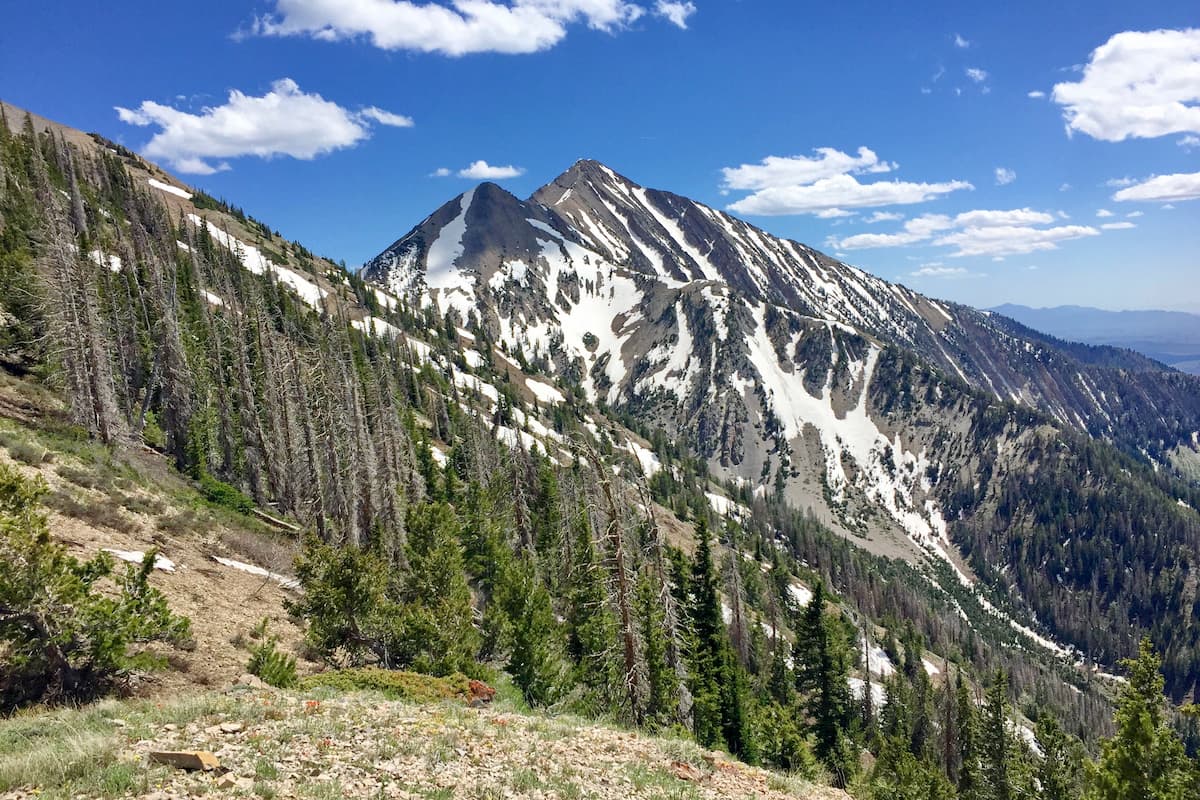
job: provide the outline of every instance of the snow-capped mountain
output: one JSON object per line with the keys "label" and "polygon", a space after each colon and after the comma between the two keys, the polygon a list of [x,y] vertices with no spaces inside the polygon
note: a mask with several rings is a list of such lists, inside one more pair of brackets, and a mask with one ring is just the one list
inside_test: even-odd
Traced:
{"label": "snow-capped mountain", "polygon": [[481,328],[492,340],[569,385],[578,383],[590,399],[637,415],[649,427],[659,426],[708,458],[717,475],[767,491],[782,491],[794,504],[827,510],[829,522],[856,534],[893,535],[880,549],[913,542],[936,553],[949,550],[937,480],[964,465],[974,449],[965,440],[978,426],[974,390],[1042,412],[1048,422],[1109,437],[1124,448],[1158,456],[1188,448],[1200,426],[1200,383],[1132,353],[1104,348],[1068,348],[998,315],[933,300],[678,195],[643,187],[596,162],[583,160],[523,201],[487,182],[453,199],[365,266],[364,278]]}

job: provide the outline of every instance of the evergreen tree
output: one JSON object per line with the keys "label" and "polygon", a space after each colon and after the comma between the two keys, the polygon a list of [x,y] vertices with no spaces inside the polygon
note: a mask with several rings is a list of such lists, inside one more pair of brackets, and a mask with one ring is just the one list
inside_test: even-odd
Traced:
{"label": "evergreen tree", "polygon": [[998,669],[987,694],[983,714],[983,722],[981,743],[983,768],[982,775],[988,800],[1014,800],[1012,765],[1014,750],[1008,719],[1007,676]]}
{"label": "evergreen tree", "polygon": [[500,603],[507,615],[511,631],[510,655],[505,666],[528,703],[535,706],[546,706],[555,702],[561,693],[564,670],[561,642],[549,592],[537,578],[535,566],[529,557],[517,559],[510,568],[500,592]]}
{"label": "evergreen tree", "polygon": [[712,747],[723,744],[721,686],[725,661],[723,657],[726,641],[716,574],[713,562],[706,515],[702,513],[698,516],[695,528],[696,550],[692,565],[690,584],[691,593],[688,617],[691,629],[691,655],[690,688],[693,699],[693,734],[702,745]]}
{"label": "evergreen tree", "polygon": [[813,588],[813,597],[806,608],[799,627],[795,651],[797,686],[809,715],[815,740],[814,753],[829,769],[838,785],[844,786],[855,769],[856,760],[848,733],[851,726],[851,707],[848,684],[849,667],[846,644],[840,630],[835,629],[835,621],[825,613],[825,593],[822,583],[818,582]]}
{"label": "evergreen tree", "polygon": [[473,670],[479,647],[479,636],[474,626],[470,589],[466,581],[457,519],[452,508],[444,502],[411,505],[408,513],[406,553],[409,567],[398,593],[395,648],[400,663],[434,674]]}
{"label": "evergreen tree", "polygon": [[982,797],[981,790],[981,777],[980,748],[977,712],[975,704],[971,698],[968,686],[960,671],[955,685],[956,705],[956,720],[955,725],[958,735],[958,758],[959,770],[956,784],[960,800],[977,800]]}
{"label": "evergreen tree", "polygon": [[1167,722],[1164,710],[1164,680],[1159,670],[1160,662],[1148,639],[1142,639],[1138,657],[1124,662],[1128,672],[1128,682],[1122,687],[1115,716],[1116,734],[1102,744],[1100,757],[1088,770],[1087,800],[1195,800],[1200,797],[1200,786],[1195,765],[1189,763],[1179,739]]}
{"label": "evergreen tree", "polygon": [[617,622],[608,605],[604,571],[595,547],[590,519],[585,510],[579,510],[574,527],[573,562],[568,578],[567,629],[567,651],[575,665],[576,679],[590,694],[589,704],[596,711],[607,709],[620,689],[619,668],[613,657],[617,636]]}
{"label": "evergreen tree", "polygon": [[1035,735],[1041,753],[1038,763],[1036,774],[1042,800],[1075,800],[1079,797],[1078,784],[1079,775],[1066,737],[1057,721],[1052,716],[1045,716],[1038,721]]}
{"label": "evergreen tree", "polygon": [[663,612],[656,596],[655,587],[650,571],[644,569],[639,577],[636,599],[640,633],[646,670],[647,695],[645,705],[645,720],[652,725],[662,724],[675,716],[677,681],[667,661],[667,646]]}

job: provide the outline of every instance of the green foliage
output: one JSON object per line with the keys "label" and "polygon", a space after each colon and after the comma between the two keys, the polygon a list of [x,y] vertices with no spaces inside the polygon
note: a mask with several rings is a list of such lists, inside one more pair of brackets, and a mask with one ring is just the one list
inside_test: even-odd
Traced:
{"label": "green foliage", "polygon": [[1088,800],[1194,800],[1200,797],[1200,778],[1195,763],[1189,762],[1179,738],[1168,725],[1164,709],[1164,680],[1160,671],[1160,662],[1149,641],[1141,641],[1138,658],[1125,661],[1129,673],[1128,682],[1122,689],[1115,718],[1118,729],[1115,736],[1103,743],[1099,759],[1088,769],[1088,786],[1084,796]]}
{"label": "green foliage", "polygon": [[1053,717],[1048,716],[1038,721],[1035,736],[1041,752],[1036,774],[1042,800],[1075,800],[1079,797],[1081,778],[1078,761],[1058,723]]}
{"label": "green foliage", "polygon": [[306,623],[306,642],[329,663],[338,666],[361,666],[372,661],[387,662],[386,631],[392,613],[392,604],[387,595],[389,578],[388,566],[376,553],[351,546],[339,547],[324,543],[314,537],[307,540],[295,563],[296,574],[304,592],[298,600],[288,602],[286,606],[292,616]]}
{"label": "green foliage", "polygon": [[296,685],[298,680],[296,658],[278,649],[278,638],[267,633],[267,621],[265,617],[255,631],[260,642],[251,648],[251,655],[247,665],[247,672],[260,678],[269,685],[279,688],[290,688]]}
{"label": "green foliage", "polygon": [[441,502],[412,505],[408,512],[406,552],[408,567],[397,593],[392,622],[393,641],[387,661],[397,665],[410,665],[420,671],[443,675],[458,671],[470,672],[474,669],[480,645],[479,633],[474,629],[470,589],[466,581],[458,520],[451,506]]}
{"label": "green foliage", "polygon": [[328,688],[343,692],[364,691],[377,691],[391,699],[419,702],[434,702],[444,700],[462,700],[469,696],[469,679],[464,675],[456,673],[443,677],[438,677],[406,671],[385,669],[376,667],[331,670],[304,678],[299,684],[302,689]]}
{"label": "green foliage", "polygon": [[823,584],[818,581],[813,589],[813,596],[806,607],[797,631],[794,652],[798,689],[812,723],[815,756],[829,769],[838,785],[845,786],[855,771],[857,762],[849,735],[852,717],[852,708],[847,681],[849,669],[849,656],[845,633],[835,618],[826,613],[826,596]]}
{"label": "green foliage", "polygon": [[251,499],[235,487],[214,478],[204,472],[199,479],[201,492],[208,501],[218,506],[243,514],[249,514],[255,505]]}
{"label": "green foliage", "polygon": [[332,665],[361,666],[373,663],[386,668],[408,667],[442,676],[457,671],[472,672],[478,668],[475,659],[480,647],[479,635],[472,623],[471,594],[466,581],[457,520],[452,508],[444,503],[427,503],[409,507],[408,534],[404,554],[408,569],[402,572],[374,550],[350,546],[338,547],[310,539],[294,565],[305,594],[287,605],[290,614],[307,622],[306,640]]}
{"label": "green foliage", "polygon": [[[50,539],[46,518],[39,504],[47,489],[42,481],[29,481],[10,468],[0,464],[0,563],[6,564],[0,575],[0,709],[10,709],[37,702],[77,702],[93,699],[118,688],[127,676],[148,663],[134,646],[155,641],[185,644],[189,630],[188,620],[171,613],[162,594],[148,584],[156,556],[151,550],[140,565],[127,566],[123,575],[115,575],[113,558],[103,552],[87,562],[78,561]],[[101,583],[107,579],[113,584],[110,589]]]}
{"label": "green foliage", "polygon": [[555,618],[550,594],[538,578],[533,560],[527,557],[516,560],[509,569],[497,594],[497,601],[507,615],[510,633],[509,656],[505,667],[531,706],[546,706],[555,702],[563,691],[566,675],[566,667],[560,633]]}

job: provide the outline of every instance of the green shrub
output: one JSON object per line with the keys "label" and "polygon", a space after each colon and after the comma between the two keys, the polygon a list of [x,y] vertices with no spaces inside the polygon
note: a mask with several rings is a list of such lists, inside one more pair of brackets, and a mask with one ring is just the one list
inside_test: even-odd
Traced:
{"label": "green shrub", "polygon": [[142,438],[146,445],[154,449],[161,451],[165,450],[167,443],[167,437],[165,432],[159,423],[156,415],[152,411],[147,413],[146,420],[142,430]]}
{"label": "green shrub", "polygon": [[247,496],[235,487],[211,477],[204,473],[200,478],[200,488],[203,495],[208,501],[214,504],[242,514],[249,514],[254,506],[253,501]]}
{"label": "green shrub", "polygon": [[9,454],[13,459],[31,466],[38,466],[51,459],[51,454],[46,449],[35,443],[20,439],[15,439],[8,444]]}
{"label": "green shrub", "polygon": [[252,637],[260,642],[251,651],[251,656],[247,666],[248,672],[260,678],[269,685],[279,688],[291,688],[297,684],[296,659],[278,649],[278,638],[267,634],[267,621],[265,617],[260,624],[252,631]]}
{"label": "green shrub", "polygon": [[442,678],[406,671],[390,670],[374,667],[367,667],[328,671],[304,678],[300,685],[306,690],[321,687],[329,688],[344,692],[359,691],[378,691],[390,699],[405,700],[416,702],[433,702],[443,700],[463,700],[469,696],[469,679],[459,672]]}
{"label": "green shrub", "polygon": [[42,480],[30,481],[6,465],[0,465],[0,562],[8,566],[0,572],[0,712],[30,704],[88,701],[118,688],[134,672],[148,665],[147,655],[134,646],[158,640],[182,646],[188,640],[189,620],[171,613],[161,592],[148,585],[156,554],[151,550],[140,565],[128,565],[122,575],[115,575],[113,557],[104,551],[85,563],[77,560],[50,539],[47,520],[40,503],[48,488]]}

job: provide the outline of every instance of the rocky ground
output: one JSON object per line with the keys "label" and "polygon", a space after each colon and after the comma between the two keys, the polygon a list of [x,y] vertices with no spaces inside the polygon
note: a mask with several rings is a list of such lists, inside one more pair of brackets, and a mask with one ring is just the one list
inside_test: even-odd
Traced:
{"label": "rocky ground", "polygon": [[[274,798],[401,798],[493,800],[503,798],[653,798],[689,800],[753,797],[762,800],[846,798],[841,792],[734,762],[729,757],[678,739],[651,737],[566,716],[538,716],[520,713],[505,706],[477,709],[453,702],[422,704],[388,700],[371,693],[336,694],[329,690],[290,693],[238,685],[222,693],[209,693],[169,702],[109,701],[85,710],[43,713],[0,722],[0,791],[0,798],[62,797],[140,797],[161,800],[205,795]],[[155,764],[151,754],[163,751],[209,751],[220,763],[209,772]]]}

